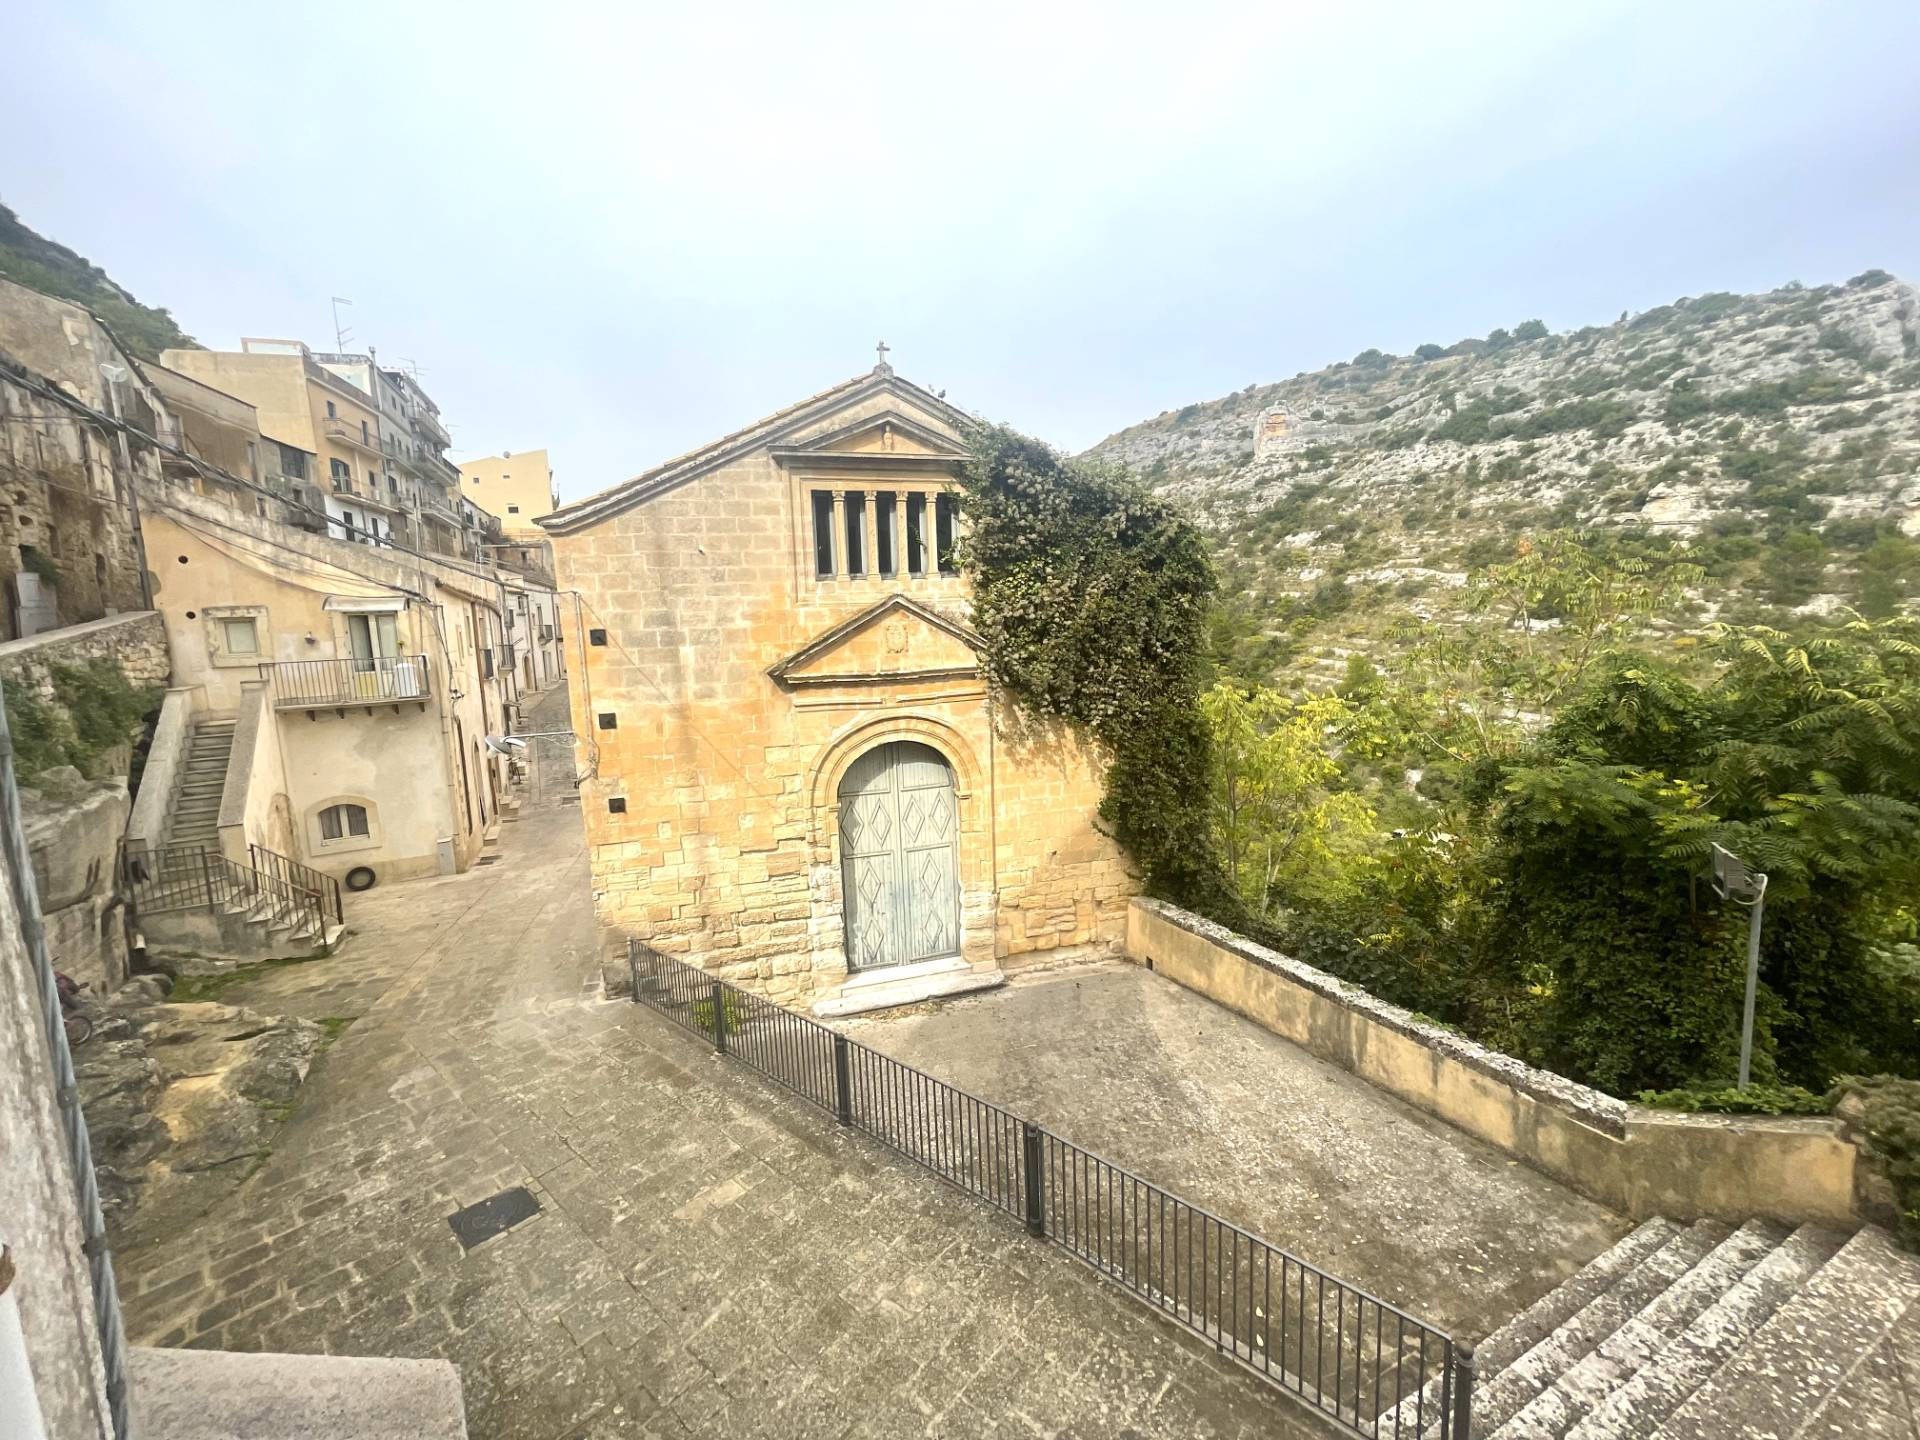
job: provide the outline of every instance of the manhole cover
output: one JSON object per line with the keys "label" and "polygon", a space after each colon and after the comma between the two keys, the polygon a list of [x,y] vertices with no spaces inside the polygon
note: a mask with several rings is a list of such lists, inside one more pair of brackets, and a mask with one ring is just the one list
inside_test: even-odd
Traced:
{"label": "manhole cover", "polygon": [[465,1249],[470,1250],[481,1243],[540,1213],[540,1204],[525,1187],[514,1187],[452,1214],[448,1222]]}
{"label": "manhole cover", "polygon": [[499,856],[484,856],[475,862],[477,866],[488,866],[497,863]]}

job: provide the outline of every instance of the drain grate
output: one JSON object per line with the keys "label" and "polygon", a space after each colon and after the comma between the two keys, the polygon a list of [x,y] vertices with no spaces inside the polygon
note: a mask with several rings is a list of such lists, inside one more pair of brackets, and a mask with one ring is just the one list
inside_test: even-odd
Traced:
{"label": "drain grate", "polygon": [[465,1250],[469,1250],[487,1240],[540,1213],[540,1204],[525,1187],[514,1187],[465,1208],[448,1217],[448,1222]]}
{"label": "drain grate", "polygon": [[496,855],[483,856],[475,862],[476,866],[488,866],[497,863],[500,857]]}

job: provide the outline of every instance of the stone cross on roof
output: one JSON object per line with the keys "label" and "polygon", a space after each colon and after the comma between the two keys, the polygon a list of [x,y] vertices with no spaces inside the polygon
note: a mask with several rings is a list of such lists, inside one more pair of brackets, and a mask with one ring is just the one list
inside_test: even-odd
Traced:
{"label": "stone cross on roof", "polygon": [[877,362],[874,368],[874,373],[878,374],[889,375],[893,374],[893,369],[886,359],[886,355],[890,348],[884,341],[879,341],[876,348],[877,356]]}

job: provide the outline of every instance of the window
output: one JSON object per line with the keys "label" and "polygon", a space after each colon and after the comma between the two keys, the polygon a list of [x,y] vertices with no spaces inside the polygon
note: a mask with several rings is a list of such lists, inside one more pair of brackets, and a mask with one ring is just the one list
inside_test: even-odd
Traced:
{"label": "window", "polygon": [[367,421],[363,419],[360,423],[363,444],[370,444],[370,434],[369,425]]}
{"label": "window", "polygon": [[516,514],[520,513],[520,507],[510,504],[507,508],[507,513],[512,514]]}
{"label": "window", "polygon": [[921,576],[927,573],[925,522],[925,496],[917,493],[908,493],[906,507],[906,555],[908,572],[914,576]]}
{"label": "window", "polygon": [[222,645],[227,654],[234,656],[255,655],[259,653],[256,621],[252,618],[225,619],[220,622]]}
{"label": "window", "polygon": [[865,533],[866,503],[864,495],[858,492],[848,492],[844,500],[847,573],[851,576],[858,577],[866,575]]}
{"label": "window", "polygon": [[337,409],[334,401],[329,400],[325,402],[326,408],[326,414],[328,418],[337,418]]}
{"label": "window", "polygon": [[813,491],[811,495],[816,571],[817,578],[832,578],[836,572],[833,527],[833,496],[829,491]]}
{"label": "window", "polygon": [[878,575],[891,578],[896,572],[897,564],[897,521],[896,496],[894,492],[881,491],[876,493],[876,567]]}
{"label": "window", "polygon": [[352,474],[349,466],[343,461],[336,458],[329,461],[330,472],[333,488],[336,493],[352,493]]}
{"label": "window", "polygon": [[955,550],[957,506],[955,497],[949,493],[939,493],[935,499],[935,534],[938,572],[942,575],[953,575],[959,573]]}
{"label": "window", "polygon": [[307,477],[306,453],[294,447],[276,443],[280,458],[281,472],[288,479],[304,481]]}
{"label": "window", "polygon": [[318,814],[322,843],[332,843],[355,838],[369,837],[368,812],[364,806],[350,803],[340,803],[325,808]]}
{"label": "window", "polygon": [[348,640],[353,669],[359,672],[388,668],[379,662],[398,659],[399,651],[396,614],[377,612],[370,614],[356,614],[348,616]]}

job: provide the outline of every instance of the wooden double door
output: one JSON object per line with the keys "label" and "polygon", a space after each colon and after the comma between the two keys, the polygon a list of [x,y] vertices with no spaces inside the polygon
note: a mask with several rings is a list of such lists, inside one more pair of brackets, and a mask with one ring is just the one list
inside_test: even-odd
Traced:
{"label": "wooden double door", "polygon": [[958,955],[960,938],[959,829],[954,771],[937,750],[915,741],[887,742],[859,756],[842,780],[838,792],[846,945],[850,970],[868,970]]}

